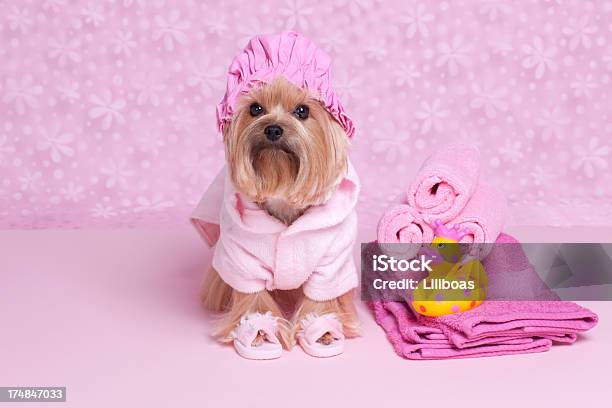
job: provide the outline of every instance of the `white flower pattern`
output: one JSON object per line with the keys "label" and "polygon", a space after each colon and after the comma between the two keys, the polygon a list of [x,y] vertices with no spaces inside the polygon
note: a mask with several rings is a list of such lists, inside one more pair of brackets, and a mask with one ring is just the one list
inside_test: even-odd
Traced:
{"label": "white flower pattern", "polygon": [[527,56],[523,60],[523,67],[528,69],[531,68],[535,68],[534,74],[536,79],[542,78],[547,70],[554,71],[557,65],[554,59],[557,51],[555,46],[546,47],[541,37],[536,36],[533,41],[532,45],[523,45],[522,49]]}
{"label": "white flower pattern", "polygon": [[57,163],[61,162],[63,156],[72,157],[75,152],[71,145],[75,137],[70,133],[62,131],[59,124],[47,128],[45,127],[41,128],[41,141],[37,144],[37,148],[42,151],[48,151],[53,162]]}
{"label": "white flower pattern", "polygon": [[155,17],[155,22],[158,28],[153,32],[152,39],[155,40],[161,40],[163,43],[166,50],[171,51],[175,48],[175,42],[181,44],[186,44],[188,37],[185,31],[190,28],[191,24],[188,20],[181,19],[181,13],[177,10],[172,10],[167,19],[163,16],[159,15]]}
{"label": "white flower pattern", "polygon": [[449,111],[441,109],[441,102],[439,99],[435,99],[432,103],[424,102],[421,105],[421,110],[417,111],[415,115],[417,118],[423,120],[420,129],[423,134],[429,133],[432,129],[438,132],[442,131],[443,125],[443,119],[448,115]]}
{"label": "white flower pattern", "polygon": [[419,4],[411,10],[404,16],[402,20],[406,25],[406,36],[410,39],[416,36],[417,34],[422,37],[428,37],[429,33],[429,29],[427,25],[430,22],[435,18],[432,14],[428,13],[424,4]]}
{"label": "white flower pattern", "polygon": [[448,43],[444,42],[438,45],[439,55],[436,61],[436,66],[447,66],[449,73],[453,76],[457,75],[461,66],[466,66],[471,62],[470,53],[472,47],[470,44],[466,44],[461,36],[457,35]]}
{"label": "white flower pattern", "polygon": [[594,178],[597,172],[600,171],[604,172],[608,169],[609,163],[608,156],[610,152],[610,146],[606,145],[600,145],[599,138],[593,136],[586,145],[578,145],[574,147],[575,159],[572,164],[572,169],[577,170],[582,170],[585,176],[589,178]]}
{"label": "white flower pattern", "polygon": [[31,75],[27,75],[19,80],[8,78],[6,81],[6,90],[3,97],[3,101],[8,104],[14,104],[17,114],[24,114],[28,108],[38,108],[38,96],[42,93],[43,89],[42,86],[34,84]]}
{"label": "white flower pattern", "polygon": [[100,95],[92,94],[89,99],[92,105],[92,106],[89,110],[89,116],[93,119],[102,118],[102,129],[109,129],[113,123],[115,121],[121,124],[126,120],[121,112],[121,110],[127,105],[124,99],[113,99],[112,92],[108,89],[104,89]]}
{"label": "white flower pattern", "polygon": [[19,31],[24,35],[32,24],[32,19],[28,10],[13,6],[7,16],[8,26],[12,31]]}
{"label": "white flower pattern", "polygon": [[222,2],[122,0],[47,0],[33,1],[5,0],[1,8],[0,85],[0,227],[50,227],[127,226],[182,223],[224,162],[223,144],[215,126],[215,106],[222,97],[230,60],[253,35],[291,29],[308,35],[329,54],[333,62],[332,83],[356,126],[351,155],[363,181],[359,210],[363,231],[372,231],[387,203],[402,192],[425,156],[441,146],[456,142],[476,144],[483,152],[483,173],[508,195],[513,222],[531,224],[586,224],[598,222],[612,209],[611,163],[612,117],[612,37],[609,1],[520,1],[504,0],[434,1],[332,0],[315,4],[306,0],[263,0],[251,3]]}

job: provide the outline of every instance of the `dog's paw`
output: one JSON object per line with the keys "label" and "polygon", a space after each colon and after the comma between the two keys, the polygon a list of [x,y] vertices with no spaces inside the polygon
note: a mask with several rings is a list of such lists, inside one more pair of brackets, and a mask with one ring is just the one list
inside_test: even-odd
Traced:
{"label": "dog's paw", "polygon": [[325,333],[316,341],[324,345],[328,345],[332,343],[334,340],[332,333],[328,332]]}
{"label": "dog's paw", "polygon": [[258,346],[262,345],[266,340],[266,336],[263,330],[259,330],[256,336],[252,342],[251,345],[255,347]]}

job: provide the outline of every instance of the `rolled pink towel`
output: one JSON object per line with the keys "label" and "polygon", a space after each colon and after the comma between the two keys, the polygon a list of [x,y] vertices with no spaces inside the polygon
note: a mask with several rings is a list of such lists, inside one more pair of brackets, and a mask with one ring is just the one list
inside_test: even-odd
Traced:
{"label": "rolled pink towel", "polygon": [[430,226],[424,222],[418,213],[408,205],[404,204],[400,204],[389,209],[378,222],[377,237],[378,242],[382,244],[387,243],[417,243],[430,242],[433,238],[433,232]]}
{"label": "rolled pink towel", "polygon": [[479,150],[475,147],[458,145],[449,146],[439,150],[426,160],[417,174],[415,180],[409,187],[407,193],[407,203],[424,216],[424,219],[429,222],[434,219],[439,219],[442,223],[452,220],[461,212],[474,192],[478,183],[480,166],[479,165],[480,157]]}
{"label": "rolled pink towel", "polygon": [[[502,231],[506,217],[506,202],[502,194],[496,189],[483,183],[479,183],[473,195],[470,199],[465,207],[457,217],[448,223],[462,228],[470,232],[461,239],[461,243],[494,243]],[[490,252],[491,246],[484,245],[476,248],[474,255],[481,257],[485,256]]]}

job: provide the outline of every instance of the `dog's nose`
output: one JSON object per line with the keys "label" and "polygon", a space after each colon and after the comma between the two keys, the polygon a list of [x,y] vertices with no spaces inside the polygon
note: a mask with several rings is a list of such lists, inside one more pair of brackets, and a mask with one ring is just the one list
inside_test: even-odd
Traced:
{"label": "dog's nose", "polygon": [[271,141],[277,141],[281,137],[283,133],[283,129],[280,126],[276,125],[270,125],[265,128],[264,131],[265,134],[267,139]]}

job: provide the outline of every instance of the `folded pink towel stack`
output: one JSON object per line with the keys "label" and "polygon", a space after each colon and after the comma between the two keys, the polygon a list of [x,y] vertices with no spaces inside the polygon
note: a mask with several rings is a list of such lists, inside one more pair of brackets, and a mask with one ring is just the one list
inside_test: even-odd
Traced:
{"label": "folded pink towel stack", "polygon": [[[371,303],[376,320],[385,331],[396,352],[407,359],[431,359],[477,357],[548,351],[553,343],[574,343],[578,333],[594,327],[598,317],[589,310],[570,302],[562,302],[546,287],[532,267],[519,244],[514,238],[501,233],[506,215],[505,201],[496,189],[479,181],[479,154],[476,148],[461,146],[450,146],[438,151],[425,161],[415,180],[408,188],[407,202],[395,205],[386,212],[379,222],[377,238],[379,243],[428,243],[434,238],[429,223],[437,219],[448,225],[457,225],[471,232],[461,240],[468,243],[486,243],[490,245],[474,246],[485,267],[488,279],[488,296],[497,300],[488,300],[478,307],[467,312],[435,317],[427,317],[414,313],[406,302],[375,301]],[[512,289],[509,301],[504,296],[508,288]],[[519,300],[523,294],[529,299],[539,299],[525,301]]]}
{"label": "folded pink towel stack", "polygon": [[[408,317],[408,309],[406,309],[404,319],[398,319],[389,309],[393,302],[373,302],[372,307],[376,321],[384,330],[396,353],[402,357],[414,360],[482,357],[502,355],[532,353],[548,351],[552,344],[552,340],[546,338],[528,337],[512,337],[496,339],[487,339],[475,342],[468,347],[460,348],[454,346],[442,332],[425,335],[423,340],[417,341],[410,340],[410,335],[421,334],[432,328],[418,324],[415,320]],[[403,304],[396,304],[403,308]],[[429,339],[430,335],[434,339]]]}
{"label": "folded pink towel stack", "polygon": [[437,151],[426,160],[417,174],[414,181],[409,187],[407,193],[407,203],[420,213],[426,215],[425,220],[438,219],[444,224],[458,216],[474,193],[478,185],[480,156],[478,148],[461,145],[456,145],[443,148]]}
{"label": "folded pink towel stack", "polygon": [[[562,301],[551,291],[547,293],[539,288],[537,298],[550,300],[520,300],[486,301],[480,306],[470,311],[433,318],[415,314],[405,302],[373,301],[371,306],[376,320],[386,333],[397,354],[408,359],[436,359],[478,357],[541,352],[549,350],[553,343],[574,343],[578,334],[592,328],[598,323],[597,315],[589,310],[572,302]],[[497,244],[484,262],[490,285],[502,287],[515,284],[515,280],[528,281],[530,289],[537,288],[540,279],[515,239],[502,233],[497,240]]]}
{"label": "folded pink towel stack", "polygon": [[557,342],[572,343],[576,340],[576,334],[590,329],[597,324],[597,316],[589,310],[573,302],[561,301],[486,301],[479,307],[464,313],[441,316],[437,318],[428,318],[424,316],[419,316],[418,320],[420,324],[440,328],[453,345],[460,348],[468,347],[475,341],[485,339],[509,337],[536,337],[547,338]]}
{"label": "folded pink towel stack", "polygon": [[[479,181],[480,171],[479,159],[480,155],[476,147],[460,146],[447,146],[439,150],[427,159],[409,187],[406,202],[395,205],[385,212],[378,225],[377,236],[378,243],[428,243],[433,239],[433,232],[429,224],[434,220],[439,220],[449,226],[457,224],[471,232],[461,240],[465,243],[493,243],[502,230],[506,215],[506,203],[501,193],[493,187]],[[482,258],[489,252],[491,246],[479,246],[471,253]]]}

